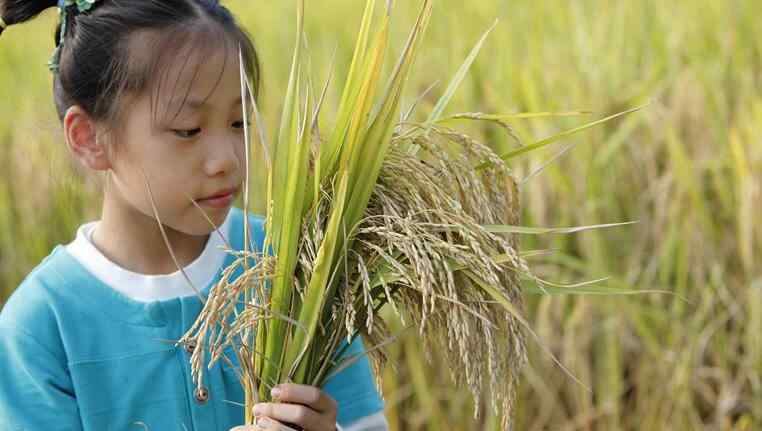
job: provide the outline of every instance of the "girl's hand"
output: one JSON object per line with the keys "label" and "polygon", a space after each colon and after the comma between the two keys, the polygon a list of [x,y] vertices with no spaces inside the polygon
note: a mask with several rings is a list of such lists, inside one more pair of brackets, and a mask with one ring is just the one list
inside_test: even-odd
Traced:
{"label": "girl's hand", "polygon": [[230,431],[258,430],[258,429],[284,431],[293,430],[286,423],[292,424],[300,427],[305,431],[336,431],[337,405],[336,401],[324,392],[314,386],[284,383],[273,388],[272,393],[273,399],[280,402],[268,403],[259,403],[254,406],[254,414],[257,418],[255,428],[236,427]]}

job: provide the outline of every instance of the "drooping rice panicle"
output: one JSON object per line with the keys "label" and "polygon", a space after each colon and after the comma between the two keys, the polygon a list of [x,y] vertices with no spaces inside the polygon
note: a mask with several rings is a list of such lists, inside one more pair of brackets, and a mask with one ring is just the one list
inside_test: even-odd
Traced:
{"label": "drooping rice panicle", "polygon": [[[245,424],[253,423],[251,408],[254,402],[270,399],[269,390],[278,383],[290,381],[318,386],[359,357],[344,354],[350,342],[362,334],[378,378],[387,358],[383,348],[395,338],[379,310],[388,305],[404,324],[416,329],[426,353],[440,352],[454,382],[469,390],[475,401],[474,415],[479,415],[480,398],[488,398],[494,411],[502,413],[504,428],[508,429],[520,371],[526,361],[525,330],[520,280],[523,276],[537,281],[519,252],[515,235],[526,228],[519,226],[518,187],[505,160],[486,145],[448,126],[449,121],[465,119],[497,122],[509,130],[508,119],[547,115],[574,115],[578,113],[497,115],[463,114],[440,118],[488,33],[480,39],[425,123],[410,122],[411,109],[401,116],[400,101],[432,12],[432,0],[422,0],[420,13],[388,81],[382,87],[381,74],[389,43],[390,2],[378,25],[374,25],[374,0],[368,0],[333,130],[323,142],[316,126],[326,92],[315,93],[303,67],[304,0],[298,0],[296,46],[279,130],[267,166],[267,208],[264,246],[258,251],[245,247],[212,290],[198,319],[181,341],[205,346],[191,356],[194,379],[203,379],[203,365],[237,359],[246,396]],[[264,146],[263,126],[246,76],[242,76],[242,94],[248,92]],[[534,145],[546,145],[559,139],[553,136]]]}

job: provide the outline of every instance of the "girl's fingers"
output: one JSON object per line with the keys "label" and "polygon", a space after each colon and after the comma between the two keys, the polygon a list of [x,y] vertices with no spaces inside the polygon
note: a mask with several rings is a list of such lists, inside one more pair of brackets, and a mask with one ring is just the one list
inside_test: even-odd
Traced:
{"label": "girl's fingers", "polygon": [[283,424],[273,419],[266,418],[262,417],[264,418],[260,418],[256,425],[243,425],[234,427],[229,431],[260,431],[264,430],[273,431],[294,431],[294,429]]}
{"label": "girl's fingers", "polygon": [[308,406],[318,412],[329,412],[335,414],[337,409],[337,404],[335,400],[317,387],[313,386],[289,383],[284,383],[273,388],[272,392],[273,398],[283,402],[303,404]]}
{"label": "girl's fingers", "polygon": [[[300,404],[280,403],[260,403],[255,406],[254,414],[261,420],[267,419],[294,424],[308,430],[314,430],[331,429],[330,426],[335,424],[327,421],[335,419],[326,415],[322,415],[308,407]],[[274,428],[265,428],[268,429],[285,429],[285,425],[276,423]],[[257,425],[263,427],[258,420]]]}
{"label": "girl's fingers", "polygon": [[251,429],[257,431],[261,430],[274,431],[295,431],[294,428],[289,427],[283,424],[276,420],[269,418],[263,417],[258,420],[256,426]]}

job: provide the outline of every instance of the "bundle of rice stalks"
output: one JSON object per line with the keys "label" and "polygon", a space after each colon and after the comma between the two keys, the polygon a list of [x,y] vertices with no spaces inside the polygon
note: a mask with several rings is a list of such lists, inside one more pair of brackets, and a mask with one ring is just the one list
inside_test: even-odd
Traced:
{"label": "bundle of rice stalks", "polygon": [[[507,117],[466,114],[446,119],[439,118],[485,39],[478,43],[424,124],[408,122],[412,108],[400,116],[400,99],[431,14],[432,0],[425,0],[401,56],[381,92],[381,70],[389,36],[390,2],[371,41],[376,0],[367,0],[356,47],[332,130],[322,139],[318,119],[326,91],[315,93],[305,75],[303,52],[304,1],[298,1],[296,47],[280,127],[270,154],[266,154],[268,181],[264,248],[256,251],[245,225],[246,247],[235,262],[211,291],[197,320],[181,340],[206,347],[195,350],[192,359],[194,377],[200,386],[204,369],[232,352],[239,363],[246,396],[245,422],[251,425],[253,404],[270,400],[270,388],[283,381],[321,386],[327,378],[358,359],[344,354],[349,343],[362,334],[378,377],[385,362],[384,346],[393,338],[379,311],[388,304],[409,327],[416,328],[425,349],[442,352],[454,383],[468,388],[475,399],[488,395],[494,409],[502,409],[504,428],[508,428],[518,377],[526,358],[519,276],[531,276],[512,237],[519,217],[516,185],[504,160],[484,145],[444,125],[452,118],[504,122]],[[267,150],[264,128],[242,67],[242,93],[257,121],[259,142]],[[550,138],[525,148],[544,146],[558,138]],[[247,178],[244,207],[249,206]]]}

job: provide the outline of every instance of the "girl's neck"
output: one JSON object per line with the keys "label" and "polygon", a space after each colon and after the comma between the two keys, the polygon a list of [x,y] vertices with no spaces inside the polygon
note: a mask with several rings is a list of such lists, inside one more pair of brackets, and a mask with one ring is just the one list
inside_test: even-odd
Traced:
{"label": "girl's neck", "polygon": [[[179,270],[168,250],[156,220],[135,209],[120,204],[107,193],[104,202],[101,220],[93,233],[92,240],[94,244],[109,260],[130,271],[148,275],[169,274]],[[179,264],[184,267],[194,261],[203,251],[209,236],[188,235],[164,225],[164,229]]]}

